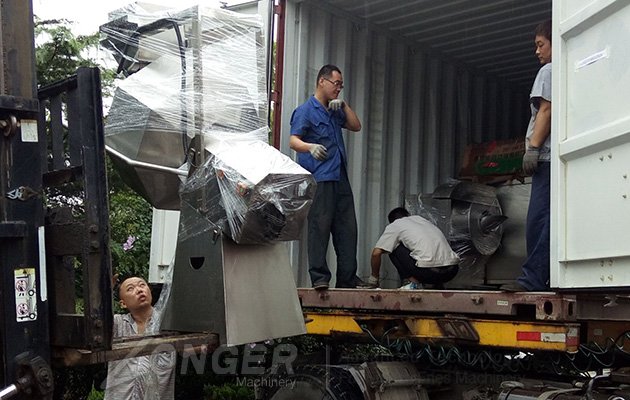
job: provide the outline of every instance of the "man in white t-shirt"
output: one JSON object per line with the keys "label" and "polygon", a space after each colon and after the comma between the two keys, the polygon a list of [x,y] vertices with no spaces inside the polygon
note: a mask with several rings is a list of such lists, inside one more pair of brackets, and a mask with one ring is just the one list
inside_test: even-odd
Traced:
{"label": "man in white t-shirt", "polygon": [[454,278],[459,269],[459,257],[452,249],[440,229],[422,217],[415,215],[411,216],[405,208],[400,207],[392,210],[388,215],[389,223],[373,249],[371,257],[371,268],[372,272],[369,281],[374,287],[378,287],[382,255],[388,253],[402,280],[407,279],[411,282],[400,289],[413,289],[420,288],[420,284],[431,285],[436,289],[443,288],[443,284]]}

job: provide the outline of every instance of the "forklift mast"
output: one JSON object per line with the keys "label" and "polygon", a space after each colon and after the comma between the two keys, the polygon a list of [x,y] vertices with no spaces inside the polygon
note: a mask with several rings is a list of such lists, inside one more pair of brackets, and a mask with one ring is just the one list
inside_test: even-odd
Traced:
{"label": "forklift mast", "polygon": [[32,2],[19,0],[0,0],[0,17],[1,21],[0,38],[1,65],[0,84],[0,278],[0,358],[2,362],[0,369],[0,400],[17,395],[21,398],[50,398],[53,388],[51,364],[69,364],[63,349],[83,349],[89,351],[106,351],[112,348],[112,332],[111,259],[109,247],[109,229],[100,79],[99,68],[80,68],[74,76],[37,89]]}
{"label": "forklift mast", "polygon": [[4,0],[0,2],[0,172],[0,297],[0,355],[2,363],[0,370],[0,381],[3,387],[18,382],[19,356],[26,353],[49,362],[50,357],[48,327],[47,293],[43,252],[44,239],[43,227],[44,221],[42,191],[42,144],[38,137],[37,123],[39,104],[36,95],[36,78],[32,5],[30,1]]}

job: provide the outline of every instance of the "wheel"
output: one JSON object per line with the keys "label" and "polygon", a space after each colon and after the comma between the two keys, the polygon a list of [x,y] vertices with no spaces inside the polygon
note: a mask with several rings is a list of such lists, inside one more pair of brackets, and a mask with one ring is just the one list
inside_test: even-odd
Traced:
{"label": "wheel", "polygon": [[272,387],[267,399],[274,400],[363,400],[364,398],[352,375],[347,370],[337,367],[315,366],[301,366],[296,368],[293,374],[284,374],[275,381],[279,384],[274,385],[274,379],[270,378],[271,386],[279,386],[276,388]]}

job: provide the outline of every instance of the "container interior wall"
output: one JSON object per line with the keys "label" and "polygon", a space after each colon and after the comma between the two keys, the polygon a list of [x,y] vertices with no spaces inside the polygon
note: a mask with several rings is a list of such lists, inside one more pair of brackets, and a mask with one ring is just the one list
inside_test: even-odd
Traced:
{"label": "container interior wall", "polygon": [[[296,155],[288,146],[292,110],[314,93],[316,74],[323,64],[336,64],[343,74],[345,88],[340,96],[356,111],[362,122],[362,130],[358,133],[344,132],[348,156],[348,172],[353,190],[359,233],[358,258],[358,275],[365,280],[370,274],[370,256],[372,248],[386,224],[386,214],[393,208],[403,204],[405,196],[432,192],[437,185],[457,177],[466,144],[503,139],[523,137],[529,116],[528,92],[498,80],[464,64],[452,62],[438,54],[429,52],[386,31],[380,30],[352,16],[321,7],[315,2],[288,2],[286,11],[286,37],[282,103],[282,122],[280,150],[292,156]],[[291,243],[292,263],[298,286],[310,286],[306,249],[307,236],[305,230],[302,241]],[[381,276],[383,288],[398,285],[398,275],[385,256]],[[331,243],[328,252],[328,264],[335,275],[335,253]]]}

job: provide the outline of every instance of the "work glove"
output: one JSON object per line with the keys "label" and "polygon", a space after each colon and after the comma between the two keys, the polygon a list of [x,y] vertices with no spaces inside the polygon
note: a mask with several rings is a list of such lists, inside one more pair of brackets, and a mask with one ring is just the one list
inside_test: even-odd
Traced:
{"label": "work glove", "polygon": [[327,157],[327,151],[326,147],[320,144],[311,144],[309,148],[309,151],[313,157],[314,158],[319,161],[324,161]]}
{"label": "work glove", "polygon": [[522,168],[525,174],[529,176],[533,175],[537,169],[540,150],[540,148],[529,145],[527,145],[525,155],[524,153],[522,164]]}
{"label": "work glove", "polygon": [[340,99],[334,99],[329,101],[328,106],[329,109],[334,111],[342,109],[344,105],[344,101]]}

